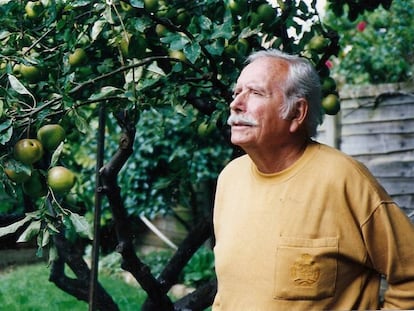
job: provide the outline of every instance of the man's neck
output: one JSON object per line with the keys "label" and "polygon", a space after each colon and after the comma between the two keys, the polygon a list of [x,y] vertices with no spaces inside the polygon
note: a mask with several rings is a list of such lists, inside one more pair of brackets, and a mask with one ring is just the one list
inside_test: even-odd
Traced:
{"label": "man's neck", "polygon": [[257,167],[260,172],[267,174],[277,173],[286,169],[295,163],[303,154],[306,148],[310,142],[307,138],[306,140],[282,146],[278,146],[278,148],[271,148],[264,150],[246,150],[250,157]]}

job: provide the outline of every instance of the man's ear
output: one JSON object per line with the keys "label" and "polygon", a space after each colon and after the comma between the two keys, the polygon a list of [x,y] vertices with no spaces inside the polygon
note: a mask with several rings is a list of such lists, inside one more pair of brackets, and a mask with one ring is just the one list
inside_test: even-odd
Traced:
{"label": "man's ear", "polygon": [[302,98],[301,98],[296,102],[296,106],[293,114],[292,115],[290,127],[290,131],[293,133],[297,131],[298,131],[298,129],[302,128],[305,122],[306,117],[308,112],[308,103],[306,99]]}

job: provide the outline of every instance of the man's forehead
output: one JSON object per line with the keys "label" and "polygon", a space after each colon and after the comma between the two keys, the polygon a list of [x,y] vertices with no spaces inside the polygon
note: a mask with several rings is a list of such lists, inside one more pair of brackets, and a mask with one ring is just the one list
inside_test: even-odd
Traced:
{"label": "man's forehead", "polygon": [[264,86],[270,82],[273,84],[278,82],[283,82],[284,78],[285,78],[289,68],[288,62],[284,60],[271,57],[264,57],[257,59],[245,66],[241,72],[236,85],[243,84],[252,84]]}

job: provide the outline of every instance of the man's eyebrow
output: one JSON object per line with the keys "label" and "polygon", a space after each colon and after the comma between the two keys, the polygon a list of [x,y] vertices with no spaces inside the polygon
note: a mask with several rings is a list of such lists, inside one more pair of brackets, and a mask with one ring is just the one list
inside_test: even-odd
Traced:
{"label": "man's eyebrow", "polygon": [[261,84],[257,83],[253,83],[251,84],[247,84],[246,86],[249,90],[253,90],[258,92],[264,95],[270,95],[272,94],[272,90],[270,90]]}
{"label": "man's eyebrow", "polygon": [[[256,90],[261,92],[268,93],[268,92],[265,87],[262,86],[258,84],[254,83],[249,83],[245,85],[245,88],[247,88],[251,90]],[[233,92],[237,90],[239,90],[243,88],[243,86],[237,86],[237,85],[233,88]]]}

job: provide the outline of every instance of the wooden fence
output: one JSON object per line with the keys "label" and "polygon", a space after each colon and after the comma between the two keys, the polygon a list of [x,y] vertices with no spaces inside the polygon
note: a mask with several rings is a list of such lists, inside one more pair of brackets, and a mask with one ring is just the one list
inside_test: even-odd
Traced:
{"label": "wooden fence", "polygon": [[319,131],[318,140],[327,144],[334,146],[364,163],[377,178],[387,191],[414,222],[414,84],[410,84],[388,84],[373,86],[346,86],[340,91],[341,103],[341,112],[336,116],[327,116]]}

